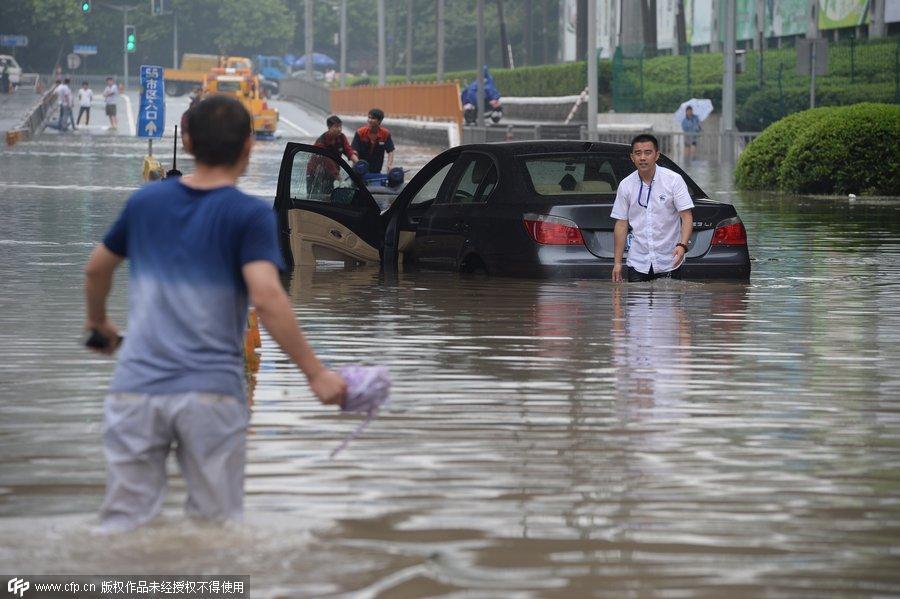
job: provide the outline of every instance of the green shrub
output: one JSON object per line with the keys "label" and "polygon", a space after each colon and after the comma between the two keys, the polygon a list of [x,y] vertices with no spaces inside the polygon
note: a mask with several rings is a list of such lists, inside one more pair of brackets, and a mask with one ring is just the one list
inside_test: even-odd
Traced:
{"label": "green shrub", "polygon": [[735,183],[739,189],[776,189],[778,185],[778,174],[782,161],[796,138],[807,129],[809,125],[835,109],[831,108],[818,108],[792,114],[771,125],[758,137],[749,144],[740,155],[735,171]]}
{"label": "green shrub", "polygon": [[864,103],[846,107],[832,109],[821,118],[813,119],[794,140],[782,162],[778,177],[779,189],[802,193],[858,193],[896,195],[900,194],[900,105]]}
{"label": "green shrub", "polygon": [[[738,129],[745,131],[761,131],[783,116],[803,110],[809,105],[809,88],[808,83],[802,87],[796,86],[783,89],[783,107],[780,93],[777,87],[767,87],[761,90],[753,91],[745,101],[738,100],[736,122]],[[849,85],[847,81],[838,83],[826,81],[816,88],[816,106],[845,106],[867,101],[889,103],[894,102],[894,86],[877,83],[872,83]]]}

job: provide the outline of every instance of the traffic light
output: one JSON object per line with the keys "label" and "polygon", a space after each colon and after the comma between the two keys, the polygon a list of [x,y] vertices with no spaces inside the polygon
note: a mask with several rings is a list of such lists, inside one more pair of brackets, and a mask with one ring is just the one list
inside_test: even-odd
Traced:
{"label": "traffic light", "polygon": [[155,16],[159,16],[165,14],[165,0],[151,0],[151,15]]}
{"label": "traffic light", "polygon": [[136,48],[136,33],[135,26],[129,26],[131,25],[125,27],[125,48],[128,53],[134,53]]}
{"label": "traffic light", "polygon": [[91,1],[89,0],[81,0],[80,4],[81,8],[82,14],[88,14],[91,10]]}

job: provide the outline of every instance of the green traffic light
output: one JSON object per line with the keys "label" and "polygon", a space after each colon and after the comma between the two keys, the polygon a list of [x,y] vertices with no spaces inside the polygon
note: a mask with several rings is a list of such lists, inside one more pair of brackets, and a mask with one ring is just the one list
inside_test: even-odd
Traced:
{"label": "green traffic light", "polygon": [[83,1],[81,5],[82,12],[85,14],[90,12],[91,6],[90,2],[86,1]]}

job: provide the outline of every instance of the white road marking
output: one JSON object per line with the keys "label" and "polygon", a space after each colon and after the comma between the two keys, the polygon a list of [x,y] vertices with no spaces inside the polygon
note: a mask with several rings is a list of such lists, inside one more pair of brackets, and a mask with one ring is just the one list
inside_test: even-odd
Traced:
{"label": "white road marking", "polygon": [[312,134],[308,131],[281,115],[279,115],[279,119],[295,129],[303,135],[308,137],[312,137]]}
{"label": "white road marking", "polygon": [[133,114],[132,109],[131,101],[129,97],[125,94],[121,95],[124,100],[126,105],[127,121],[129,125],[130,135],[132,136],[136,136],[136,125]]}

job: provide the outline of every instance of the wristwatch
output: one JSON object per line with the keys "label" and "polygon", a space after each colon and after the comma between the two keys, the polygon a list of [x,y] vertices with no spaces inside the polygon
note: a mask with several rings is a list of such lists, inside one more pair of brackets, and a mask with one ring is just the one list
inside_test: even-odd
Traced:
{"label": "wristwatch", "polygon": [[679,242],[680,243],[676,243],[676,247],[680,246],[681,247],[687,252],[688,251],[688,247],[686,244]]}

